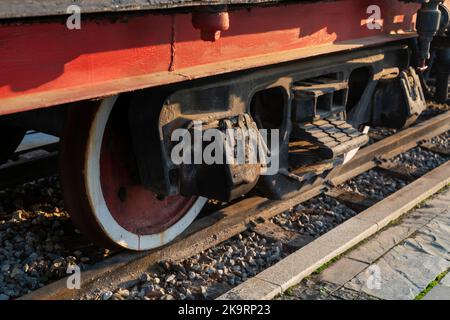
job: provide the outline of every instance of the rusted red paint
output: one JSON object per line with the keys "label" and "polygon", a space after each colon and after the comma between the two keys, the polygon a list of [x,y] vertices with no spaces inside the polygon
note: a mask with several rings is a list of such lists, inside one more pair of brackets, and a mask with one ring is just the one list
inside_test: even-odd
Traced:
{"label": "rusted red paint", "polygon": [[230,28],[229,19],[229,13],[225,11],[223,12],[199,12],[197,11],[192,13],[192,23],[195,28],[200,30],[201,39],[205,41],[216,41],[220,39],[222,31],[226,31]]}
{"label": "rusted red paint", "polygon": [[111,130],[111,120],[106,129],[103,140],[100,161],[100,177],[103,196],[111,214],[118,224],[126,230],[132,233],[140,235],[146,235],[164,232],[166,230],[184,216],[188,210],[192,207],[197,199],[197,197],[192,197],[188,198],[180,196],[172,196],[159,200],[154,192],[148,190],[133,180],[134,168],[134,159],[129,156],[133,154],[131,147],[131,142],[126,139],[127,135],[120,132],[120,130]]}
{"label": "rusted red paint", "polygon": [[[170,82],[169,78],[184,80],[183,71],[191,68],[237,60],[241,63],[258,56],[284,52],[297,49],[318,47],[329,44],[341,44],[349,41],[362,42],[369,37],[414,28],[414,15],[418,5],[404,3],[397,0],[344,0],[318,3],[295,4],[273,7],[260,7],[229,12],[229,30],[223,31],[220,40],[211,42],[201,40],[199,31],[193,27],[191,14],[155,15],[150,12],[128,18],[127,22],[112,22],[108,19],[82,22],[82,30],[67,30],[64,23],[46,22],[0,26],[0,114],[4,114],[83,99]],[[369,30],[363,22],[367,19],[366,8],[374,4],[381,6],[384,24],[383,30]],[[208,67],[198,70],[198,76],[207,75]],[[233,71],[236,66],[231,65],[224,72]]]}

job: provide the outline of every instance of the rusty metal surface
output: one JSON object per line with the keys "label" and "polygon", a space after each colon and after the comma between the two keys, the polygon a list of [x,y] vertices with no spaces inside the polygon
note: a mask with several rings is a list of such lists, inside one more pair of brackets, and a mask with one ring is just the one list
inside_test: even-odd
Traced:
{"label": "rusty metal surface", "polygon": [[82,30],[68,30],[62,19],[33,19],[26,22],[4,23],[0,24],[0,58],[0,114],[7,114],[162,85],[280,63],[377,45],[383,45],[415,36],[414,32],[405,33],[413,27],[415,6],[401,4],[395,0],[378,0],[374,2],[384,8],[387,16],[394,17],[400,14],[405,17],[401,24],[387,22],[382,30],[370,30],[360,21],[370,0],[348,0],[339,2],[295,3],[284,6],[276,6],[229,11],[230,29],[224,32],[218,42],[201,41],[201,32],[193,27],[191,15],[179,12],[174,14],[155,14],[151,12],[133,14],[118,20],[104,16],[93,19],[82,19]]}
{"label": "rusty metal surface", "polygon": [[[9,18],[37,17],[41,16],[60,15],[65,15],[68,7],[74,4],[78,5],[83,13],[91,13],[114,12],[143,10],[176,8],[200,6],[213,5],[240,5],[247,4],[251,5],[258,4],[274,4],[286,2],[295,2],[284,0],[123,0],[119,1],[111,0],[80,0],[75,2],[71,0],[9,0],[0,2],[0,19]],[[312,2],[321,0],[297,0],[297,2]]]}
{"label": "rusty metal surface", "polygon": [[[121,253],[116,256],[102,262],[82,274],[83,280],[81,290],[68,290],[66,284],[66,279],[62,279],[22,297],[21,300],[66,299],[76,299],[101,286],[107,287],[115,283],[127,280],[144,270],[148,270],[154,263],[163,260],[180,260],[210,248],[248,229],[251,221],[267,220],[299,203],[306,201],[321,193],[324,187],[324,181],[317,181],[314,185],[290,199],[281,201],[272,201],[259,197],[249,198],[235,204],[196,221],[189,229],[171,244],[161,249],[145,253]],[[450,112],[447,112],[432,119],[410,128],[379,142],[365,148],[349,163],[336,172],[332,182],[341,183],[358,175],[376,166],[376,159],[382,157],[387,153],[392,157],[417,145],[422,140],[440,134],[450,129]]]}
{"label": "rusty metal surface", "polygon": [[332,197],[349,208],[358,213],[362,212],[375,204],[379,200],[372,198],[359,194],[359,193],[342,189],[336,188],[326,193],[328,197]]}
{"label": "rusty metal surface", "polygon": [[388,160],[403,152],[420,145],[420,142],[438,135],[450,130],[450,112],[446,112],[429,120],[395,134],[359,151],[353,160],[343,166],[336,169],[329,177],[333,185],[338,185],[353,177],[378,165],[380,159]]}
{"label": "rusty metal surface", "polygon": [[362,48],[365,46],[374,46],[381,43],[390,43],[410,38],[416,36],[413,34],[406,34],[404,35],[385,35],[367,38],[358,43],[350,41],[344,44],[333,44],[310,48],[304,48],[244,59],[236,59],[226,62],[221,62],[200,66],[183,69],[178,72],[168,72],[153,73],[141,76],[130,77],[104,82],[91,84],[89,83],[80,87],[69,88],[26,94],[4,99],[0,98],[1,105],[0,110],[0,115],[8,114],[41,108],[103,96],[113,95],[122,92],[158,86],[159,85],[176,83],[188,80],[193,80],[208,76],[225,74],[234,71],[240,71],[272,64],[287,62],[294,60],[334,53],[341,51],[351,51]]}
{"label": "rusty metal surface", "polygon": [[394,178],[401,179],[405,181],[410,182],[414,180],[415,178],[414,176],[415,170],[409,167],[402,163],[396,163],[392,161],[388,161],[382,163],[377,166],[377,169],[385,174]]}
{"label": "rusty metal surface", "polygon": [[432,143],[424,143],[420,145],[422,147],[420,148],[426,149],[432,152],[440,154],[444,156],[450,156],[450,147],[446,147],[437,145]]}

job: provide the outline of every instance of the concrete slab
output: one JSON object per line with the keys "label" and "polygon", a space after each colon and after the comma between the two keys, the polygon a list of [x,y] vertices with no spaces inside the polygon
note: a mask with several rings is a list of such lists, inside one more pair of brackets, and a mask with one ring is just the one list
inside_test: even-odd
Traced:
{"label": "concrete slab", "polygon": [[322,245],[318,246],[313,241],[312,243],[302,248],[279,262],[275,265],[263,271],[256,276],[259,279],[279,285],[282,289],[284,291],[297,284],[304,278],[309,275],[325,263],[333,258],[333,253],[336,249]]}
{"label": "concrete slab", "polygon": [[[325,263],[336,257],[370,236],[415,206],[420,202],[441,189],[450,182],[450,161],[449,161],[372,207],[335,228],[259,274],[252,279],[234,288],[218,299],[272,299],[280,292],[278,288],[283,292],[299,283],[303,279]],[[388,289],[385,294],[377,295],[378,291],[373,291],[374,286],[370,285],[373,271],[372,265],[344,286],[350,289],[363,292],[369,295],[385,299],[415,298],[437,275],[444,271],[443,266],[450,267],[450,262],[438,257],[434,257],[420,250],[408,250],[400,245],[390,250],[392,257],[383,257],[376,263],[379,270],[384,270],[382,275],[376,279]],[[425,220],[421,217],[409,220],[409,225],[400,229],[406,236],[427,222],[435,212],[431,210]],[[393,241],[393,245],[402,240],[391,236],[387,242]],[[261,291],[252,289],[257,284],[267,287]],[[342,279],[336,276],[336,282],[340,282],[349,275],[342,275]],[[412,266],[405,270],[401,269],[403,264]]]}
{"label": "concrete slab", "polygon": [[[442,201],[438,199],[434,199],[427,203],[425,207],[416,210],[406,215],[399,224],[388,228],[377,234],[371,239],[354,250],[351,251],[347,256],[353,259],[370,264],[376,260],[392,248],[429,223],[438,216],[441,216],[448,209],[439,205]],[[446,192],[447,197],[450,199],[450,192]]]}
{"label": "concrete slab", "polygon": [[302,279],[310,274],[325,263],[347,250],[365,238],[376,232],[377,226],[357,219],[352,219],[342,224],[279,262],[274,266],[265,270],[255,277],[281,286],[283,291],[299,283]]}
{"label": "concrete slab", "polygon": [[431,289],[429,293],[421,300],[450,300],[450,287],[448,287],[440,285],[437,285]]}
{"label": "concrete slab", "polygon": [[405,246],[412,248],[412,249],[421,251],[450,261],[450,216],[440,216],[434,219],[428,224],[417,232],[412,238],[410,238],[405,241]]}
{"label": "concrete slab", "polygon": [[315,282],[308,280],[302,282],[302,286],[296,287],[289,291],[289,294],[286,294],[279,297],[278,300],[339,300],[339,298],[332,295],[333,292],[339,289],[339,286],[331,283],[321,282]]}
{"label": "concrete slab", "polygon": [[422,177],[403,188],[400,191],[393,194],[357,216],[360,219],[368,222],[377,223],[380,229],[384,227],[392,221],[398,218],[407,211],[413,208],[420,202],[426,199],[447,185],[450,181],[450,160],[444,164],[428,173]]}
{"label": "concrete slab", "polygon": [[408,213],[405,217],[401,219],[401,225],[405,227],[412,227],[418,229],[424,226],[439,215],[446,211],[448,208],[436,207],[427,207],[429,206],[417,209],[412,212]]}
{"label": "concrete slab", "polygon": [[330,248],[334,249],[333,254],[336,256],[346,251],[370,236],[376,233],[378,229],[377,224],[358,219],[358,215],[350,219],[331,230],[314,241],[316,246],[327,246]]}
{"label": "concrete slab", "polygon": [[338,285],[343,285],[352,279],[356,276],[362,271],[367,268],[368,264],[357,261],[350,259],[344,257],[338,261],[330,267],[324,270],[318,277],[320,280]]}
{"label": "concrete slab", "polygon": [[440,284],[442,285],[450,288],[450,273],[446,273],[448,274],[442,279],[441,278]]}
{"label": "concrete slab", "polygon": [[447,192],[440,195],[433,199],[433,207],[441,208],[445,210],[450,208],[450,199],[449,192]]}
{"label": "concrete slab", "polygon": [[343,287],[333,293],[332,292],[332,296],[337,298],[341,300],[379,300],[378,298],[368,295],[367,294],[363,292],[359,292]]}
{"label": "concrete slab", "polygon": [[384,254],[395,246],[403,241],[417,230],[420,227],[417,225],[411,225],[408,227],[404,227],[402,223],[402,225],[396,226],[389,228],[376,235],[367,242],[359,246],[347,254],[349,258],[370,264],[377,260]]}
{"label": "concrete slab", "polygon": [[251,278],[233,290],[226,293],[218,298],[216,300],[257,300],[262,299],[266,300],[271,299],[277,295],[281,293],[281,287],[277,285],[261,280],[257,278]]}
{"label": "concrete slab", "polygon": [[450,188],[444,192],[440,194],[436,195],[435,199],[442,201],[439,203],[443,206],[447,206],[448,209],[450,206]]}
{"label": "concrete slab", "polygon": [[346,288],[365,293],[382,299],[393,300],[412,300],[421,292],[441,273],[450,267],[450,262],[439,257],[433,256],[428,254],[402,245],[398,245],[356,277],[351,281],[345,285]]}

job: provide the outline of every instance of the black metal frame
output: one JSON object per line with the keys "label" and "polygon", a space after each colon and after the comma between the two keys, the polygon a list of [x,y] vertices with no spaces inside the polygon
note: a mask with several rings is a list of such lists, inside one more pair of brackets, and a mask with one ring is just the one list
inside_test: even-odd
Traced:
{"label": "black metal frame", "polygon": [[[291,109],[294,100],[293,87],[300,81],[330,74],[338,74],[338,80],[348,85],[349,78],[354,70],[365,68],[369,70],[369,78],[363,91],[358,105],[352,109],[360,111],[350,113],[351,122],[357,126],[363,124],[370,124],[374,112],[371,99],[379,81],[387,76],[397,76],[402,71],[408,68],[410,63],[410,51],[406,44],[395,44],[382,47],[330,55],[313,59],[288,63],[241,72],[195,82],[191,82],[166,88],[167,97],[163,99],[161,88],[146,90],[133,94],[130,122],[130,127],[135,132],[133,136],[136,156],[141,180],[145,186],[161,195],[172,195],[182,193],[182,184],[192,185],[191,181],[181,183],[181,174],[180,167],[173,164],[170,159],[170,152],[173,145],[170,141],[171,133],[177,128],[186,127],[194,120],[209,122],[238,116],[244,114],[251,114],[256,119],[258,115],[252,114],[251,106],[253,97],[259,92],[273,88],[278,88],[283,92],[282,113],[283,121],[280,127],[280,168],[285,172],[289,170],[288,144],[292,128]],[[299,190],[305,182],[296,181],[283,174],[279,174],[272,176],[261,176],[257,187],[266,197],[277,199],[284,198]],[[183,179],[201,179],[210,183],[213,189],[215,183],[222,180],[211,176],[193,175],[183,175]],[[158,136],[154,127],[156,112],[148,109],[158,109],[157,104],[162,105],[158,120]],[[221,186],[227,196],[218,198],[226,199],[231,193],[226,186]]]}

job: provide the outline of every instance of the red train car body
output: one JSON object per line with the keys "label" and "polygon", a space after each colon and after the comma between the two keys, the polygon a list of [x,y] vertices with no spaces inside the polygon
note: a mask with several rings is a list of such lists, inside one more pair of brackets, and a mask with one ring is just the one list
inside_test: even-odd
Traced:
{"label": "red train car body", "polygon": [[[13,1],[0,4],[0,105],[1,161],[14,150],[25,129],[34,129],[61,136],[61,177],[67,205],[75,222],[93,239],[105,245],[143,250],[163,245],[181,233],[195,217],[208,198],[230,200],[257,188],[265,196],[277,199],[287,197],[313,180],[302,173],[325,175],[365,143],[364,128],[371,125],[407,126],[419,115],[424,103],[421,79],[425,60],[438,56],[435,69],[448,82],[448,1],[352,0],[317,1],[225,1],[211,3],[207,1],[163,1],[156,3],[126,0],[115,6],[110,0],[79,1],[74,8],[72,1]],[[247,128],[255,124],[261,129],[280,129],[280,171],[269,177],[262,177],[260,173],[223,165],[210,169],[174,164],[169,155],[172,147],[169,136],[176,128],[189,127],[192,121],[234,123],[234,119]],[[327,135],[323,122],[346,137],[330,145],[316,137],[308,125]],[[311,156],[312,149],[304,148],[305,143],[321,151],[314,154],[314,165],[320,164],[328,169],[317,172],[305,159]],[[440,46],[433,46],[434,36],[440,37]]]}

